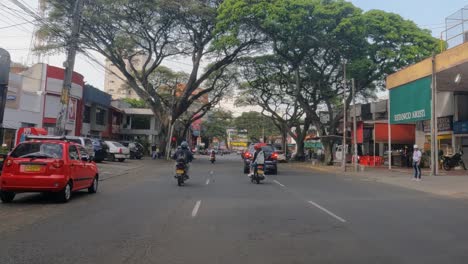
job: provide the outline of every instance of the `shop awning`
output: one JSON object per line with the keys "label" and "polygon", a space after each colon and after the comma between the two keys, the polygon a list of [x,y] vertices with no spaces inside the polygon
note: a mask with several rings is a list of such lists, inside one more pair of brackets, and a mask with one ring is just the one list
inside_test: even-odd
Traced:
{"label": "shop awning", "polygon": [[[392,144],[414,144],[415,140],[415,133],[416,127],[412,124],[401,124],[399,125],[391,125],[391,136]],[[388,124],[376,123],[375,126],[375,141],[377,142],[388,143]]]}

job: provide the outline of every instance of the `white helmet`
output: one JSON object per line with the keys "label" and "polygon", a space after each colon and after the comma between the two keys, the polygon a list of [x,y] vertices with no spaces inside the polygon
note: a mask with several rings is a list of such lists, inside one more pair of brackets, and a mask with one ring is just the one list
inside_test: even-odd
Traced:
{"label": "white helmet", "polygon": [[413,145],[415,146],[412,148],[417,149],[419,148],[418,145]]}

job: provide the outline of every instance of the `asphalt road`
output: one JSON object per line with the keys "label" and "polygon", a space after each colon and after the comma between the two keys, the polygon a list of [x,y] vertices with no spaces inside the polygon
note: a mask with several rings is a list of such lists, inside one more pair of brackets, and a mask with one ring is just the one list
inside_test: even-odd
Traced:
{"label": "asphalt road", "polygon": [[425,263],[468,263],[468,200],[449,199],[370,181],[309,171],[285,165],[279,167],[279,175],[271,176],[261,185],[252,184],[242,172],[242,164],[238,155],[218,157],[217,164],[211,165],[206,158],[197,159],[191,166],[191,180],[183,187],[178,187],[173,176],[173,163],[149,160],[100,165],[101,173],[108,172],[100,183],[100,191],[93,196],[83,192],[75,193],[71,202],[57,205],[50,197],[35,194],[21,195],[14,203],[0,206],[0,263],[160,263],[164,264],[177,263],[266,263],[270,264],[305,263]]}

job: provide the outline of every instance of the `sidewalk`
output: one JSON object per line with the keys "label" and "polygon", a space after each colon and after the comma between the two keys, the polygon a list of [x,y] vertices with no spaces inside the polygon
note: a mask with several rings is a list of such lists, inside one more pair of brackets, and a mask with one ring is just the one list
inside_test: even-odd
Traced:
{"label": "sidewalk", "polygon": [[327,166],[313,165],[310,163],[292,163],[288,166],[294,166],[301,167],[342,176],[361,177],[366,180],[384,183],[393,185],[409,189],[416,190],[437,195],[446,196],[453,198],[461,198],[468,199],[468,177],[462,177],[464,176],[468,176],[468,171],[450,171],[449,174],[445,171],[441,171],[441,176],[429,176],[431,171],[425,170],[422,171],[422,181],[419,182],[412,180],[414,170],[410,169],[401,168],[390,170],[387,168],[381,168],[365,167],[363,171],[355,172],[352,166],[347,166],[347,172],[343,172],[341,167],[335,166]]}

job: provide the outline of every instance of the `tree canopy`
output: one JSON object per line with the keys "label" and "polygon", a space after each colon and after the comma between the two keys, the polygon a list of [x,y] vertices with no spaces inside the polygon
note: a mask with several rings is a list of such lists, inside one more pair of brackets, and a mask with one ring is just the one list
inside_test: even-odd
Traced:
{"label": "tree canopy", "polygon": [[[96,0],[84,5],[80,37],[78,45],[81,52],[90,56],[89,51],[96,51],[110,61],[122,74],[129,87],[152,108],[154,113],[162,123],[161,134],[165,135],[168,122],[173,123],[187,111],[193,103],[205,95],[211,95],[218,87],[216,75],[223,76],[227,67],[238,58],[248,53],[257,42],[255,33],[245,32],[237,35],[236,41],[230,41],[225,31],[218,29],[217,20],[219,5],[224,1],[202,0],[140,0],[136,1],[126,0]],[[47,0],[48,10],[47,23],[43,26],[41,34],[47,37],[51,48],[62,48],[68,45],[71,23],[70,14],[72,13],[75,0]],[[168,59],[184,60],[191,68],[185,83],[185,88],[173,106],[169,107],[165,104],[160,88],[161,82],[154,79],[156,70]],[[215,81],[205,87],[205,83],[210,79]],[[206,61],[210,62],[207,67],[202,68]]]}
{"label": "tree canopy", "polygon": [[[279,98],[287,98],[291,102],[297,102],[294,107],[300,108],[303,113],[303,123],[297,126],[307,130],[310,125],[316,126],[321,135],[337,134],[338,126],[343,114],[343,98],[348,106],[352,100],[350,93],[350,78],[355,80],[357,95],[364,100],[375,97],[376,90],[383,89],[386,76],[408,65],[419,61],[429,56],[437,50],[438,40],[432,37],[428,31],[418,28],[414,22],[404,19],[398,15],[376,10],[365,12],[348,2],[341,0],[262,0],[255,1],[240,0],[227,0],[222,4],[219,24],[234,38],[243,30],[254,31],[265,38],[263,52],[254,56],[249,60],[255,62],[241,65],[246,84],[244,94],[250,96],[252,104],[260,104],[266,111],[277,106]],[[303,155],[302,143],[307,133],[297,133],[298,156]],[[330,124],[321,124],[318,111],[328,113]],[[331,151],[331,142],[323,142]],[[287,106],[288,102],[281,102],[283,110]],[[290,109],[289,114],[299,111]],[[345,70],[348,78],[344,79]]]}

